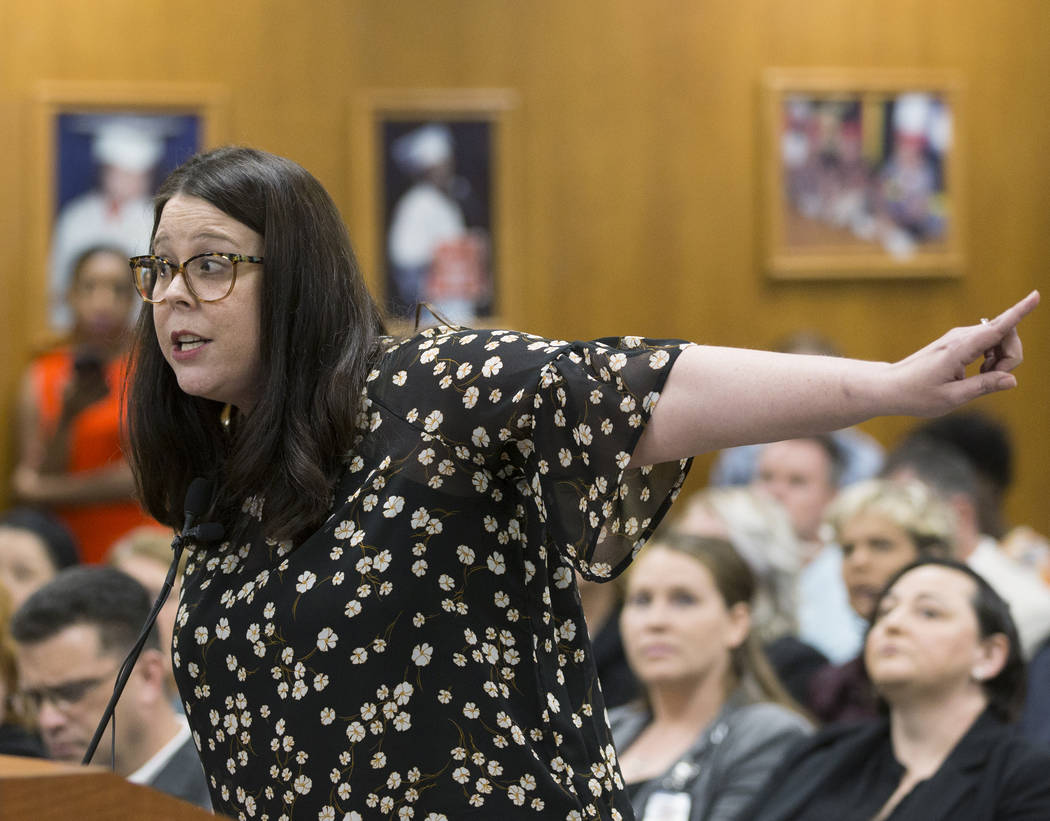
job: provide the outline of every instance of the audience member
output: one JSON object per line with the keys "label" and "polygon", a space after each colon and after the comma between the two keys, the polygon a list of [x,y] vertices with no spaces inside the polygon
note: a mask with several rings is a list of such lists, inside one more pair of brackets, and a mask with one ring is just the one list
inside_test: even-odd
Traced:
{"label": "audience member", "polygon": [[631,702],[638,694],[638,683],[627,661],[623,646],[619,622],[622,605],[622,586],[618,579],[604,583],[589,580],[576,572],[576,579],[585,621],[592,646],[592,654],[606,707],[610,709]]}
{"label": "audience member", "polygon": [[1008,606],[977,573],[956,560],[926,557],[899,571],[875,606],[875,618],[865,642],[865,662],[870,677],[885,704],[887,716],[879,721],[829,726],[795,749],[745,816],[751,821],[812,821],[845,818],[903,821],[989,821],[1050,818],[1050,753],[1018,737],[1010,725],[1024,694],[1024,666]]}
{"label": "audience member", "polygon": [[841,454],[830,437],[818,436],[766,444],[761,451],[753,487],[773,497],[786,508],[802,548],[803,564],[799,579],[798,635],[800,639],[816,648],[834,663],[844,663],[856,655],[861,645],[864,626],[851,609],[841,576],[841,554],[836,545],[827,544],[821,532],[824,511],[837,492],[840,482],[842,466]]}
{"label": "audience member", "polygon": [[[134,529],[119,540],[111,547],[106,557],[106,563],[126,573],[136,580],[146,589],[151,601],[156,601],[161,591],[173,558],[171,545],[175,534],[169,529],[148,525]],[[172,639],[181,584],[181,577],[186,561],[184,554],[169,595],[156,620],[164,666],[168,674],[172,697],[181,712],[181,704],[177,698],[171,655]]]}
{"label": "audience member", "polygon": [[727,539],[751,568],[756,584],[751,613],[752,632],[759,640],[780,681],[797,702],[804,703],[809,697],[809,680],[815,671],[827,665],[828,660],[820,651],[797,638],[798,579],[802,561],[800,548],[788,515],[780,503],[748,488],[709,488],[695,494],[683,503],[684,512],[669,525],[676,532]]}
{"label": "audience member", "polygon": [[979,531],[998,540],[1000,548],[1022,563],[1035,569],[1045,583],[1050,583],[1050,540],[1027,525],[1009,527],[1005,513],[1005,500],[1014,476],[1013,451],[1009,429],[1001,422],[977,411],[965,411],[922,423],[911,431],[910,437],[923,437],[946,443],[955,448],[969,461],[977,476],[976,500]]}
{"label": "audience member", "polygon": [[[70,763],[81,762],[112,691],[122,660],[133,646],[152,606],[147,592],[136,580],[112,567],[79,567],[67,569],[31,596],[13,618],[12,633],[17,643],[25,699],[36,708],[40,732],[50,758]],[[200,806],[211,807],[206,781],[187,723],[172,707],[158,637],[153,629],[119,702],[111,731],[115,733],[114,771],[132,782],[145,784]],[[107,756],[102,754],[94,760],[100,764]],[[235,712],[227,718],[236,721]]]}
{"label": "audience member", "polygon": [[13,755],[29,757],[44,757],[45,753],[39,738],[33,730],[33,718],[19,692],[20,686],[15,646],[9,630],[12,607],[11,597],[4,585],[0,583],[0,755]]}
{"label": "audience member", "polygon": [[945,443],[923,437],[910,437],[888,455],[884,472],[891,479],[918,479],[933,488],[949,503],[955,513],[957,526],[956,555],[988,581],[1009,604],[1020,634],[1022,651],[1028,659],[1036,647],[1050,636],[1050,592],[1032,572],[1000,550],[994,538],[981,532],[979,524],[977,479],[971,464],[958,450]]}
{"label": "audience member", "polygon": [[[953,513],[932,491],[920,482],[895,482],[873,479],[844,488],[828,508],[827,517],[843,556],[842,572],[852,609],[869,624],[873,619],[875,602],[889,579],[902,568],[922,556],[950,556],[955,532]],[[815,674],[811,682],[808,706],[815,716],[824,722],[867,719],[878,716],[875,695],[865,673],[862,656],[840,665],[830,665]]]}
{"label": "audience member", "polygon": [[764,783],[787,749],[809,731],[809,723],[799,714],[767,664],[751,631],[750,604],[756,584],[747,564],[726,540],[671,534],[657,537],[641,551],[628,573],[626,598],[620,622],[627,656],[645,691],[644,704],[625,706],[611,712],[610,720],[622,772],[638,818],[700,818],[717,821],[746,818],[740,810]]}
{"label": "audience member", "polygon": [[23,378],[19,403],[19,457],[13,479],[14,494],[24,503],[52,508],[73,531],[84,562],[99,562],[108,546],[126,531],[149,521],[134,500],[134,484],[130,468],[122,457],[120,435],[120,391],[126,367],[129,321],[136,298],[124,252],[100,246],[83,253],[76,262],[68,298],[75,319],[70,343],[35,358]]}
{"label": "audience member", "polygon": [[74,537],[60,520],[46,512],[26,507],[11,509],[0,515],[0,582],[10,595],[12,612],[18,609],[28,596],[51,579],[61,570],[78,563],[78,553]]}
{"label": "audience member", "polygon": [[[841,453],[843,461],[840,482],[844,485],[876,476],[882,466],[884,451],[878,441],[856,428],[851,427],[832,432],[830,435]],[[762,445],[744,445],[720,451],[711,469],[710,482],[712,486],[721,487],[751,484]],[[830,340],[816,332],[804,330],[792,333],[775,343],[773,350],[790,353],[841,356],[840,350]]]}

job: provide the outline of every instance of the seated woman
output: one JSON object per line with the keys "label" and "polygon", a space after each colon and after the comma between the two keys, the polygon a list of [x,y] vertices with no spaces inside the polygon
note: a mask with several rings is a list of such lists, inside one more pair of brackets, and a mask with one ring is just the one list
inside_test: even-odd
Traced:
{"label": "seated woman", "polygon": [[727,540],[667,533],[642,550],[628,574],[621,626],[627,657],[644,690],[644,704],[628,705],[610,712],[610,722],[622,772],[638,818],[652,817],[716,821],[744,818],[741,811],[783,757],[785,751],[811,730],[808,721],[798,713],[768,666],[751,631],[750,605],[755,586],[753,573]]}
{"label": "seated woman", "polygon": [[[877,596],[892,576],[909,563],[923,556],[951,556],[955,537],[955,526],[953,512],[934,492],[919,482],[901,482],[875,479],[857,483],[841,491],[829,508],[825,516],[842,551],[842,574],[853,610],[867,622],[871,623]],[[863,720],[877,717],[877,699],[865,672],[860,656],[841,665],[829,665],[817,671],[810,680],[806,704],[815,717],[824,722]]]}
{"label": "seated woman", "polygon": [[1006,604],[982,578],[964,564],[951,559],[925,557],[905,567],[892,579],[874,607],[874,621],[866,637],[864,659],[869,675],[884,702],[887,717],[871,723],[829,726],[800,746],[773,777],[746,815],[754,821],[823,821],[827,819],[856,819],[864,821],[998,821],[1033,821],[1050,818],[1050,754],[1020,738],[1008,724],[1016,715],[1024,692],[1024,669],[1016,629]]}

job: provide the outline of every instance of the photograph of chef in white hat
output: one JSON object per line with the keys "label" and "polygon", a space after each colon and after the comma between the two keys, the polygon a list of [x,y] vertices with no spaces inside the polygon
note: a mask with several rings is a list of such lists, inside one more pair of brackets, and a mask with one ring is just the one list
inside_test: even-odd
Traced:
{"label": "photograph of chef in white hat", "polygon": [[50,323],[57,330],[68,329],[71,319],[66,298],[74,262],[84,250],[102,245],[126,249],[128,256],[147,253],[153,218],[151,197],[159,180],[183,160],[199,150],[200,118],[194,115],[150,115],[115,113],[111,114],[60,114],[57,118],[57,138],[55,196],[56,219],[52,236],[49,279]]}
{"label": "photograph of chef in white hat", "polygon": [[491,226],[489,213],[491,164],[491,123],[476,121],[450,122],[400,122],[387,123],[384,129],[387,236],[387,306],[393,317],[413,317],[417,303],[424,303],[449,322],[465,324],[490,314],[493,293],[489,262]]}

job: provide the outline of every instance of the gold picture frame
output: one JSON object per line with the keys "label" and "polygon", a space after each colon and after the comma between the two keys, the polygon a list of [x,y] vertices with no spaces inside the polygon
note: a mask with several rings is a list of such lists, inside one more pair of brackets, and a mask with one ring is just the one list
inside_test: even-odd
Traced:
{"label": "gold picture frame", "polygon": [[961,79],[954,72],[926,70],[770,69],[762,81],[763,124],[764,264],[769,277],[780,280],[948,278],[961,276],[965,266],[963,239],[965,235],[963,143],[964,103]]}
{"label": "gold picture frame", "polygon": [[[413,325],[417,301],[432,307],[440,318],[459,324],[478,326],[512,323],[517,320],[519,280],[515,228],[518,224],[516,172],[516,93],[506,89],[372,89],[359,94],[352,109],[350,150],[351,232],[367,281],[396,329]],[[452,242],[442,241],[441,250],[433,255],[429,249],[437,240],[419,237],[429,230],[403,216],[412,192],[417,199],[428,202],[432,219],[453,225],[446,232],[458,232]],[[409,263],[393,272],[402,261],[391,258],[398,241],[389,239],[395,230],[398,236],[410,236],[420,265],[414,275]],[[449,288],[438,254],[450,252],[467,273]],[[430,183],[427,163],[447,162],[440,183]],[[436,317],[423,310],[424,322],[434,323]]]}

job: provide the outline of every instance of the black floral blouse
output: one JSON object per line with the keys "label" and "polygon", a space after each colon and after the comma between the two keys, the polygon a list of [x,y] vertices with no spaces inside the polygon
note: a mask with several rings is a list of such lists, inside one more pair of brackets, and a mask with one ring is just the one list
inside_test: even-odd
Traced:
{"label": "black floral blouse", "polygon": [[466,818],[631,819],[612,745],[572,572],[606,580],[621,571],[676,497],[689,465],[685,461],[626,471],[625,467],[683,342],[655,343],[635,337],[586,343],[553,341],[515,332],[437,328],[389,345],[369,377],[362,405],[364,436],[349,457],[327,523],[299,545],[262,538],[266,501],[253,496],[242,504],[253,534],[244,542],[193,551],[186,569],[174,640],[175,673],[218,811],[239,819],[346,821],[375,818],[450,821]]}

